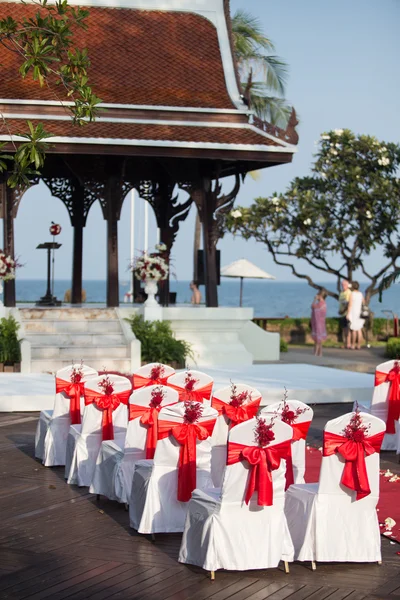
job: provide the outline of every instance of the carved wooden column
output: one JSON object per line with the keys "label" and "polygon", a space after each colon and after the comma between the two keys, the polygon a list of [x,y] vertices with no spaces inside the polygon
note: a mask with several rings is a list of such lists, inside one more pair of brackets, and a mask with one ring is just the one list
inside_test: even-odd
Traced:
{"label": "carved wooden column", "polygon": [[85,224],[84,209],[84,187],[81,185],[77,185],[73,191],[73,203],[74,207],[72,223],[73,227],[73,250],[72,271],[71,304],[82,304],[82,282],[83,260],[83,229]]}
{"label": "carved wooden column", "polygon": [[[3,225],[3,251],[15,259],[14,236],[14,216],[15,190],[3,183],[2,185],[2,203]],[[8,307],[16,307],[16,298],[15,279],[4,281],[4,305]]]}
{"label": "carved wooden column", "polygon": [[105,216],[107,223],[107,307],[119,307],[119,280],[118,257],[118,197],[120,189],[116,177],[110,176],[105,183],[104,197],[105,203]]}

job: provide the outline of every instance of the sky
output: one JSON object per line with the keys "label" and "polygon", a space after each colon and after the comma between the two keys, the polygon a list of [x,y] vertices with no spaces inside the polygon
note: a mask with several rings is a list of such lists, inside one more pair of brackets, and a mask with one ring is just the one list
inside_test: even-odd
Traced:
{"label": "sky", "polygon": [[[332,2],[317,0],[274,0],[231,0],[232,13],[241,7],[260,18],[266,33],[275,44],[277,54],[285,59],[290,68],[286,97],[295,108],[300,119],[298,152],[290,164],[264,170],[257,181],[247,178],[237,198],[237,204],[249,206],[254,198],[284,191],[294,177],[307,175],[312,164],[315,142],[323,131],[338,128],[349,128],[355,132],[373,135],[381,140],[399,142],[400,122],[399,100],[400,82],[398,64],[400,53],[400,0],[336,0]],[[63,230],[58,240],[62,245],[56,256],[56,279],[70,279],[72,267],[72,231],[66,209],[58,198],[52,198],[45,185],[41,184],[27,192],[21,202],[15,225],[16,254],[23,266],[18,275],[21,279],[43,279],[46,272],[46,253],[34,249],[38,244],[50,240],[49,227],[51,221],[61,223]],[[83,279],[106,279],[106,224],[102,217],[99,203],[95,203],[90,212],[84,234]],[[287,268],[276,266],[265,247],[253,241],[245,241],[227,234],[219,243],[222,266],[244,256],[282,281],[295,279]],[[193,206],[189,217],[181,226],[172,254],[175,274],[179,281],[191,279],[193,266],[192,253],[195,215]],[[124,203],[119,228],[119,252],[120,278],[127,281],[130,252],[130,202],[127,196]],[[143,228],[144,202],[136,200],[135,250],[138,255],[143,247]],[[377,269],[383,260],[381,251],[377,250],[368,262],[371,269]],[[150,208],[150,250],[156,242],[156,224]],[[311,275],[315,274],[310,266],[303,271]]]}

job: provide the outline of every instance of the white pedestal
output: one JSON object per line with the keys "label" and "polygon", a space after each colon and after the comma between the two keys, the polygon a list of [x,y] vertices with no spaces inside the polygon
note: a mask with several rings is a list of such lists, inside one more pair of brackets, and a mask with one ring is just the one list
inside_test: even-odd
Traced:
{"label": "white pedestal", "polygon": [[148,321],[159,321],[163,320],[163,307],[157,304],[155,305],[149,305],[151,306],[144,305],[143,310],[143,315],[145,320]]}

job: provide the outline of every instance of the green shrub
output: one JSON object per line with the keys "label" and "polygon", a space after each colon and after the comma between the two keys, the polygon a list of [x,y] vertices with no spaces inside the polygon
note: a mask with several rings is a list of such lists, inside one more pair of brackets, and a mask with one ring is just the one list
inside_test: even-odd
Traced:
{"label": "green shrub", "polygon": [[288,345],[286,341],[281,338],[280,341],[280,352],[288,352]]}
{"label": "green shrub", "polygon": [[181,340],[177,340],[174,335],[170,322],[166,321],[145,321],[142,315],[134,315],[126,319],[130,326],[135,336],[141,343],[141,357],[143,362],[148,363],[155,362],[167,364],[173,364],[183,368],[186,364],[186,359],[193,356],[191,346],[188,342]]}
{"label": "green shrub", "polygon": [[18,338],[18,332],[20,328],[20,325],[12,315],[7,318],[2,318],[0,321],[0,362],[8,365],[12,365],[21,361],[20,341]]}
{"label": "green shrub", "polygon": [[393,338],[393,337],[388,339],[386,347],[386,354],[385,354],[387,358],[394,359],[400,358],[400,338]]}

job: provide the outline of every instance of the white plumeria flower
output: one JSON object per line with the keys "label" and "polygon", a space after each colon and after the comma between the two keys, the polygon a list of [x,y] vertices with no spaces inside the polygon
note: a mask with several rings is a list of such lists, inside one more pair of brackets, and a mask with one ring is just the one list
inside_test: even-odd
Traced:
{"label": "white plumeria flower", "polygon": [[389,517],[387,518],[386,518],[384,522],[386,527],[388,530],[392,530],[395,525],[396,525],[396,521],[393,518]]}
{"label": "white plumeria flower", "polygon": [[338,156],[338,151],[336,149],[332,148],[331,147],[330,152],[331,154],[336,156],[337,154]]}
{"label": "white plumeria flower", "polygon": [[326,134],[322,134],[324,135],[321,135],[321,139],[324,140],[329,140],[330,138],[330,136]]}
{"label": "white plumeria flower", "polygon": [[382,166],[388,166],[390,163],[390,159],[386,157],[381,157],[383,158],[378,159],[378,164]]}
{"label": "white plumeria flower", "polygon": [[383,146],[381,147],[380,147],[379,151],[381,152],[385,152],[387,151],[387,147]]}
{"label": "white plumeria flower", "polygon": [[389,479],[389,482],[396,482],[400,480],[400,477],[397,475],[395,475]]}
{"label": "white plumeria flower", "polygon": [[372,215],[373,216],[371,212],[368,210],[367,210],[365,214],[367,215],[365,216],[369,219],[372,219]]}
{"label": "white plumeria flower", "polygon": [[388,468],[384,474],[385,477],[392,477],[393,475],[393,474]]}
{"label": "white plumeria flower", "polygon": [[340,136],[341,135],[343,134],[344,130],[342,129],[335,129],[334,132],[335,134]]}
{"label": "white plumeria flower", "polygon": [[306,226],[311,225],[312,221],[311,218],[308,218],[304,220],[303,222],[304,226],[305,224]]}
{"label": "white plumeria flower", "polygon": [[339,143],[337,143],[335,144],[336,148],[341,148],[341,144]]}
{"label": "white plumeria flower", "polygon": [[278,205],[280,201],[278,197],[275,197],[271,199],[271,203],[275,205]]}
{"label": "white plumeria flower", "polygon": [[231,211],[231,216],[236,219],[237,218],[243,217],[242,216],[242,212],[240,210],[236,209],[236,210]]}

